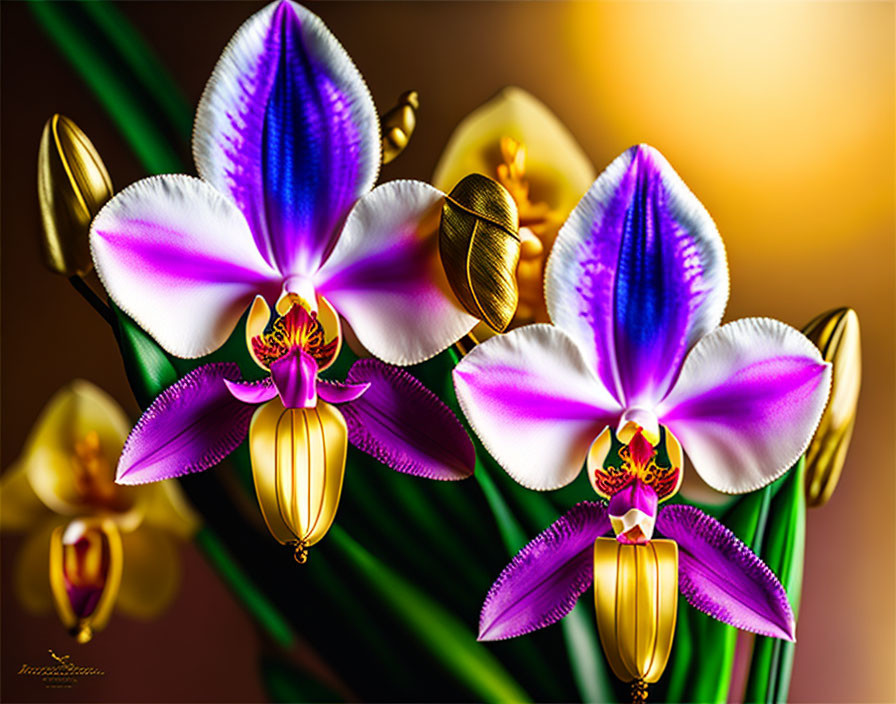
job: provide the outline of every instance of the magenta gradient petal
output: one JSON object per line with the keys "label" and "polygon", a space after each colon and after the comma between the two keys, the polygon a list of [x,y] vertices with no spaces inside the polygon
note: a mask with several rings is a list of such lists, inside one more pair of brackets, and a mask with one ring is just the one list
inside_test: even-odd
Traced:
{"label": "magenta gradient petal", "polygon": [[599,177],[563,226],[551,253],[546,272],[546,298],[551,320],[575,338],[594,365],[601,380],[619,403],[628,408],[640,406],[651,408],[667,394],[691,345],[719,323],[728,297],[728,276],[723,243],[707,212],[659,152],[644,144],[622,153]]}
{"label": "magenta gradient petal", "polygon": [[339,404],[348,403],[356,400],[362,396],[370,386],[370,383],[356,384],[350,384],[328,380],[319,379],[317,389],[319,397],[326,402],[334,404]]}
{"label": "magenta gradient petal", "polygon": [[574,341],[556,326],[537,324],[523,327],[489,339],[478,345],[460,361],[453,373],[457,398],[470,424],[488,451],[515,481],[530,489],[545,490],[559,488],[574,480],[581,470],[591,444],[607,425],[615,425],[621,412],[588,365]]}
{"label": "magenta gradient petal", "polygon": [[271,363],[271,376],[285,408],[313,408],[317,402],[316,379],[318,367],[316,360],[309,354],[303,350],[296,350]]}
{"label": "magenta gradient petal", "polygon": [[478,641],[501,640],[525,634],[554,623],[571,611],[577,600],[593,583],[593,545],[596,539],[610,531],[611,527],[604,504],[596,502],[581,502],[527,544],[501,573],[489,591],[481,611]]}
{"label": "magenta gradient petal", "polygon": [[334,244],[345,216],[358,197],[372,188],[381,162],[377,114],[364,81],[344,49],[315,14],[295,3],[285,0],[267,6],[245,22],[225,49],[207,85],[198,108],[194,136],[194,155],[200,175],[233,199],[248,220],[260,253],[285,276],[312,276]]}
{"label": "magenta gradient petal", "polygon": [[224,379],[224,383],[232,395],[241,402],[249,404],[260,404],[270,400],[277,396],[278,392],[271,377],[268,376],[260,380],[251,382],[243,381],[232,381],[228,379]]}
{"label": "magenta gradient petal", "polygon": [[247,434],[254,407],[235,398],[223,381],[237,381],[240,376],[239,367],[233,363],[215,363],[199,367],[162,392],[144,413],[128,437],[119,460],[116,483],[130,485],[142,484],[203,471],[215,465],[239,446]]}
{"label": "magenta gradient petal", "polygon": [[148,177],[121,191],[105,205],[91,224],[90,243],[96,270],[111,298],[165,349],[178,357],[196,358],[216,350],[227,340],[243,313],[258,293],[274,301],[281,289],[281,276],[259,255],[244,217],[226,197],[198,178],[178,175]]}
{"label": "magenta gradient petal", "polygon": [[794,328],[768,318],[748,318],[724,325],[701,340],[687,358],[675,387],[657,410],[659,418],[679,440],[697,472],[714,489],[730,493],[744,493],[764,486],[785,472],[806,449],[824,410],[830,384],[830,365],[824,362],[817,348]]}
{"label": "magenta gradient petal", "polygon": [[680,588],[687,601],[695,608],[722,622],[750,632],[791,641],[795,640],[795,621],[785,590],[771,570],[741,541],[721,523],[694,507],[685,505],[671,505],[660,509],[656,527],[660,533],[676,542],[679,547]]}
{"label": "magenta gradient petal", "polygon": [[348,425],[349,441],[356,447],[397,471],[429,479],[458,480],[471,476],[475,466],[475,450],[463,427],[448,407],[406,371],[372,359],[355,361],[349,372],[347,380],[350,385],[370,384],[368,388],[358,399],[339,407]]}
{"label": "magenta gradient petal", "polygon": [[443,194],[427,184],[417,181],[401,180],[382,184],[360,199],[349,215],[341,236],[332,254],[315,278],[317,289],[348,322],[361,344],[375,356],[389,363],[405,366],[421,362],[440,352],[469,332],[478,321],[463,310],[451,294],[438,253],[437,233]]}

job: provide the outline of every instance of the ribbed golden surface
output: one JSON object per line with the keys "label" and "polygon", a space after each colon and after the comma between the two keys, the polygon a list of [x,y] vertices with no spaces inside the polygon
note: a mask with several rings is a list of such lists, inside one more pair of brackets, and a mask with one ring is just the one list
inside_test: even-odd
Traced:
{"label": "ribbed golden surface", "polygon": [[601,643],[613,671],[622,681],[640,680],[647,683],[655,683],[664,671],[670,652],[675,629],[678,598],[678,546],[672,540],[653,540],[643,545],[623,544],[612,538],[597,538],[594,547],[594,581],[596,616]]}
{"label": "ribbed golden surface", "polygon": [[861,384],[861,341],[859,321],[855,311],[849,308],[839,308],[819,315],[806,325],[802,332],[820,349],[824,360],[832,363],[832,382],[829,400],[816,431],[806,452],[806,466],[805,483],[808,506],[818,507],[827,502],[835,489],[842,471],[854,426],[859,392]]}
{"label": "ribbed golden surface", "polygon": [[75,123],[63,116],[56,114],[47,121],[41,139],[38,160],[38,192],[43,228],[43,248],[46,265],[53,271],[68,276],[87,273],[92,265],[88,242],[89,223],[112,194],[112,184],[102,160],[91,142]]}
{"label": "ribbed golden surface", "polygon": [[440,256],[449,282],[455,294],[467,310],[497,332],[503,331],[513,318],[519,299],[516,271],[520,256],[520,239],[517,207],[509,192],[497,182],[481,174],[470,174],[459,182],[446,198],[442,213],[439,241]]}
{"label": "ribbed golden surface", "polygon": [[382,145],[382,161],[384,165],[395,159],[405,148],[409,142],[416,125],[416,112],[419,108],[419,98],[416,91],[407,91],[399,97],[396,105],[384,114],[381,119]]}
{"label": "ribbed golden surface", "polygon": [[311,409],[285,409],[278,397],[257,409],[251,423],[249,438],[252,469],[257,496],[264,519],[272,535],[282,544],[294,544],[301,550],[317,542],[326,534],[334,519],[338,507],[344,474],[347,445],[347,428],[344,418],[336,408],[322,401]]}

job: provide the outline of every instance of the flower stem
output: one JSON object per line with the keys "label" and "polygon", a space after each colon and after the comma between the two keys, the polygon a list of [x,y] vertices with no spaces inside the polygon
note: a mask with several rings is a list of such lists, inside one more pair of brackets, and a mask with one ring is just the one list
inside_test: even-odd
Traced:
{"label": "flower stem", "polygon": [[75,290],[96,310],[111,327],[115,328],[116,323],[111,309],[100,297],[95,291],[93,291],[83,278],[78,275],[72,275],[69,280]]}

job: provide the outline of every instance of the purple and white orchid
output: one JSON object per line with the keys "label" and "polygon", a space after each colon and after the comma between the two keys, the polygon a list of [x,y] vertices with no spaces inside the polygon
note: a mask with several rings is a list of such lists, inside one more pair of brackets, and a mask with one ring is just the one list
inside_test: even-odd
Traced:
{"label": "purple and white orchid", "polygon": [[[251,356],[269,375],[257,382],[242,381],[236,364],[209,364],[193,371],[157,397],[128,438],[118,469],[117,482],[135,485],[208,469],[234,450],[257,424],[259,437],[285,438],[293,453],[290,480],[277,449],[260,453],[273,463],[269,468],[253,451],[253,472],[273,472],[277,491],[301,494],[296,475],[304,461],[310,487],[316,471],[330,483],[318,489],[332,514],[341,488],[346,439],[396,469],[432,479],[462,479],[473,473],[473,445],[449,409],[407,373],[371,359],[354,364],[346,384],[319,380],[318,373],[336,360],[342,340],[340,316],[348,322],[361,345],[384,361],[404,365],[418,363],[445,349],[477,324],[452,298],[438,259],[436,231],[443,193],[419,181],[394,181],[372,189],[381,161],[378,117],[370,94],[352,60],[317,16],[288,0],[266,6],[242,25],[221,55],[197,108],[193,145],[199,178],[167,174],[139,181],[115,196],[93,220],[90,241],[97,272],[113,300],[172,354],[192,359],[214,351],[228,339],[251,302],[245,333]],[[299,453],[311,441],[321,443],[323,453]],[[318,537],[330,523],[315,519],[311,528]],[[292,427],[278,425],[283,417],[294,419]],[[431,433],[430,424],[439,424],[440,437]]]}
{"label": "purple and white orchid", "polygon": [[785,472],[805,450],[825,406],[831,371],[814,346],[796,330],[771,318],[748,318],[718,327],[728,296],[728,275],[723,243],[708,213],[658,151],[643,145],[627,150],[601,174],[562,227],[547,265],[545,291],[552,325],[531,325],[491,339],[474,348],[454,370],[459,404],[486,448],[518,483],[542,491],[571,483],[586,462],[592,486],[610,504],[582,502],[526,547],[496,581],[482,610],[481,639],[508,638],[546,625],[562,618],[591,583],[591,545],[612,528],[620,542],[647,544],[655,529],[680,544],[680,587],[692,605],[727,623],[766,635],[793,638],[793,621],[783,588],[766,566],[722,525],[693,507],[657,505],[674,495],[680,486],[684,449],[697,473],[715,490],[741,494],[764,486]]}

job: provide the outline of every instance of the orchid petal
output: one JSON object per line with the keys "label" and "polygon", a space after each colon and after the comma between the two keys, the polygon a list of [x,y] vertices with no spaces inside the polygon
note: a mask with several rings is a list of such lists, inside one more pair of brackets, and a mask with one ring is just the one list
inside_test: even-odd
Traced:
{"label": "orchid petal", "polygon": [[370,383],[356,384],[352,384],[344,383],[328,380],[319,379],[317,389],[319,397],[326,402],[334,404],[342,404],[354,401],[361,397],[370,386]]}
{"label": "orchid petal", "polygon": [[594,502],[581,502],[527,544],[501,573],[489,591],[481,611],[478,641],[500,640],[522,635],[554,623],[571,611],[577,600],[590,586],[593,580],[593,545],[596,539],[611,530],[604,504]]}
{"label": "orchid petal", "polygon": [[34,490],[28,476],[27,466],[20,462],[5,470],[0,479],[0,531],[9,531],[24,532],[32,529],[49,514],[48,508],[40,499]]}
{"label": "orchid petal", "polygon": [[140,496],[143,512],[143,521],[140,526],[160,529],[183,540],[190,540],[201,526],[202,519],[187,499],[179,483],[162,481],[143,486],[140,490]]}
{"label": "orchid petal", "polygon": [[540,324],[522,327],[479,344],[458,364],[453,374],[458,400],[468,420],[488,451],[517,482],[531,489],[545,490],[558,488],[571,482],[580,472],[591,443],[607,425],[613,422],[621,411],[591,370],[573,340],[554,326]]}
{"label": "orchid petal", "polygon": [[224,193],[228,193],[247,219],[259,252],[285,276],[311,276],[333,246],[341,222],[357,198],[373,186],[379,169],[380,151],[378,117],[366,84],[344,49],[317,16],[293,2],[285,1],[270,4],[247,20],[235,34],[217,63],[197,109],[193,153],[200,176]]}
{"label": "orchid petal", "polygon": [[19,602],[27,611],[37,614],[49,612],[53,607],[53,600],[48,573],[48,567],[50,560],[50,543],[53,532],[64,520],[55,515],[47,518],[44,523],[32,530],[25,539],[15,558],[13,570],[13,587]]}
{"label": "orchid petal", "polygon": [[260,380],[251,382],[243,381],[232,381],[228,379],[224,379],[224,384],[233,396],[240,401],[247,404],[260,404],[272,399],[278,394],[277,389],[272,378],[268,376]]}
{"label": "orchid petal", "polygon": [[223,381],[239,379],[239,367],[232,363],[214,363],[197,368],[164,391],[143,414],[126,441],[118,466],[116,482],[123,484],[141,484],[203,471],[215,465],[235,449],[246,438],[254,407],[234,398]]}
{"label": "orchid petal", "polygon": [[147,178],[134,184],[115,196],[98,214],[91,226],[91,247],[98,274],[112,299],[171,354],[190,359],[213,352],[225,342],[257,292],[275,300],[280,288],[280,275],[265,263],[254,244],[244,218],[231,202],[204,182],[188,176],[170,175]]}
{"label": "orchid petal", "polygon": [[772,572],[752,551],[721,523],[694,507],[685,505],[672,505],[661,508],[656,525],[658,531],[679,544],[680,589],[687,601],[695,608],[727,624],[762,635],[795,641],[795,621],[785,590]]}
{"label": "orchid petal", "polygon": [[356,361],[349,371],[347,381],[353,385],[369,384],[369,388],[357,399],[339,408],[348,424],[349,440],[353,445],[397,471],[429,479],[456,480],[470,477],[475,465],[475,453],[472,443],[460,423],[448,407],[411,375],[402,369],[386,365],[374,358]]}
{"label": "orchid petal", "polygon": [[594,169],[569,131],[541,101],[519,87],[506,87],[486,103],[469,114],[453,132],[434,172],[433,185],[448,193],[461,179],[471,173],[480,173],[494,177],[502,160],[498,146],[502,138],[510,138],[526,147],[526,167],[533,201],[545,201],[551,208],[565,215],[570,212],[595,179]]}
{"label": "orchid petal", "polygon": [[764,486],[785,472],[806,449],[826,404],[830,383],[830,365],[824,362],[817,348],[797,330],[778,321],[765,318],[749,318],[726,324],[700,341],[687,358],[675,387],[658,409],[659,418],[677,436],[696,470],[712,488],[729,493],[744,493]]}
{"label": "orchid petal", "polygon": [[443,194],[425,183],[414,181],[393,181],[380,186],[361,199],[351,212],[336,248],[317,278],[318,289],[348,321],[362,345],[376,356],[390,363],[404,365],[418,363],[440,352],[466,334],[478,321],[464,311],[452,296],[438,254],[437,230]]}
{"label": "orchid petal", "polygon": [[181,568],[179,555],[174,541],[162,530],[143,525],[135,531],[121,534],[123,554],[125,558],[119,590],[115,607],[130,616],[145,619],[155,618],[170,604],[177,595],[181,579]]}
{"label": "orchid petal", "polygon": [[551,320],[576,340],[606,386],[621,405],[651,407],[663,398],[673,383],[689,348],[720,322],[728,294],[728,274],[723,244],[709,215],[660,153],[644,144],[624,152],[600,175],[561,229],[546,268],[546,299]]}

